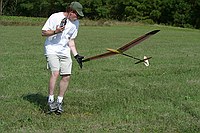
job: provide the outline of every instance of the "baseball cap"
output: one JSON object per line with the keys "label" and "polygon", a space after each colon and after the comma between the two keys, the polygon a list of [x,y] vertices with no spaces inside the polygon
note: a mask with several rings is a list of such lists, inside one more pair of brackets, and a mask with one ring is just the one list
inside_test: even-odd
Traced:
{"label": "baseball cap", "polygon": [[70,5],[71,8],[76,11],[79,15],[83,17],[84,15],[82,11],[83,7],[82,6],[79,2],[72,2]]}

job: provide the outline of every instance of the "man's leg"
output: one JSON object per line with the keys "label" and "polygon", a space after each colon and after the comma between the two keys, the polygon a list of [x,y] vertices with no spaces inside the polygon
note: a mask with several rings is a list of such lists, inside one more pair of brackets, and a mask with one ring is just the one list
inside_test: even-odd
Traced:
{"label": "man's leg", "polygon": [[70,78],[70,75],[65,75],[63,76],[62,77],[60,83],[60,88],[59,95],[57,101],[58,105],[58,109],[57,112],[59,113],[61,113],[65,110],[62,109],[62,105],[63,101],[62,103],[64,95],[68,87],[69,82]]}
{"label": "man's leg", "polygon": [[49,87],[48,91],[49,95],[48,97],[48,101],[50,112],[53,112],[57,110],[57,104],[58,103],[54,102],[54,91],[56,86],[56,82],[58,78],[60,73],[59,72],[60,67],[59,58],[57,55],[48,55],[47,58],[48,65],[51,70],[51,73],[49,81]]}
{"label": "man's leg", "polygon": [[56,71],[52,72],[50,77],[49,84],[49,95],[54,95],[54,93],[56,82],[59,76],[59,71]]}
{"label": "man's leg", "polygon": [[69,83],[70,77],[70,75],[66,75],[62,76],[60,83],[60,90],[59,95],[60,97],[64,97],[64,95],[67,89]]}
{"label": "man's leg", "polygon": [[56,84],[57,79],[59,75],[59,71],[55,71],[53,72],[52,72],[50,77],[49,84],[49,94],[48,101],[49,107],[49,111],[52,112],[56,111],[58,109],[57,104],[58,103],[54,102],[54,92]]}
{"label": "man's leg", "polygon": [[62,105],[63,102],[63,98],[68,87],[69,82],[71,73],[72,65],[72,61],[70,57],[60,56],[60,66],[61,70],[60,71],[60,75],[62,75],[62,77],[60,81],[60,88],[58,97],[57,101],[58,105],[58,109],[57,111],[58,113],[62,113],[63,112]]}

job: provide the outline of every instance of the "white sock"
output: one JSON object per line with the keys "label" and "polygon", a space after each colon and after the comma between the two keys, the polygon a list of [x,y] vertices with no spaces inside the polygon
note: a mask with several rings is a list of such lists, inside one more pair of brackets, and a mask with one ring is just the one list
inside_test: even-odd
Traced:
{"label": "white sock", "polygon": [[62,103],[63,99],[63,97],[58,96],[57,101],[58,103]]}
{"label": "white sock", "polygon": [[48,100],[48,102],[52,103],[53,101],[54,103],[54,95],[49,95]]}

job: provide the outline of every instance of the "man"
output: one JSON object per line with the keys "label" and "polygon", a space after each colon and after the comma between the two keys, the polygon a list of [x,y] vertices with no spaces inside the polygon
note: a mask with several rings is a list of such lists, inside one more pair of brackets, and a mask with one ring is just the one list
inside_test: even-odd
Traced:
{"label": "man", "polygon": [[[78,17],[79,16],[84,16],[82,10],[82,5],[78,2],[72,2],[69,7],[66,8],[66,12],[60,12],[52,14],[48,19],[44,25],[42,29],[42,36],[46,36],[47,37],[44,45],[45,55],[47,60],[48,66],[51,70],[51,73],[49,83],[49,92],[48,101],[50,113],[51,112],[63,113],[62,105],[63,101],[63,98],[68,86],[70,78],[72,65],[72,61],[70,52],[73,52],[72,53],[82,69],[82,60],[84,57],[79,55],[76,49],[75,43],[74,39],[76,38],[78,31],[79,24]],[[60,77],[61,75],[59,94],[57,100],[58,101],[54,101],[54,93],[56,82],[60,74]]]}

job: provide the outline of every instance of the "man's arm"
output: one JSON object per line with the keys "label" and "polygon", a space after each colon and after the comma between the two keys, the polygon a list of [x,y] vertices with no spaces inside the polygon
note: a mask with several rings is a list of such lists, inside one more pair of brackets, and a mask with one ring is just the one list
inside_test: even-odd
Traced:
{"label": "man's arm", "polygon": [[76,49],[75,43],[74,39],[70,39],[68,43],[73,55],[76,56],[78,53]]}
{"label": "man's arm", "polygon": [[42,36],[51,36],[57,33],[56,30],[49,30],[45,31],[47,30],[42,30]]}
{"label": "man's arm", "polygon": [[80,56],[77,51],[76,48],[74,39],[70,39],[69,44],[69,46],[74,56],[74,57],[78,63],[81,69],[83,65],[82,64],[82,60],[84,57],[85,56]]}
{"label": "man's arm", "polygon": [[42,36],[50,36],[54,35],[63,31],[65,27],[64,26],[62,27],[57,26],[56,29],[57,30],[42,30]]}

